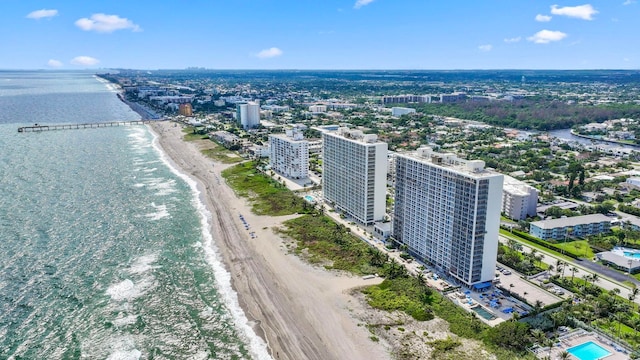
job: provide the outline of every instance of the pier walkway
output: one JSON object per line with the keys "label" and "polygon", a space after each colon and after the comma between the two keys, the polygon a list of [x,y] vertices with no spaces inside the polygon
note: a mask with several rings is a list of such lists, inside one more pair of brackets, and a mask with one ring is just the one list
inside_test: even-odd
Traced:
{"label": "pier walkway", "polygon": [[166,121],[169,119],[159,119],[155,120],[142,120],[122,121],[100,122],[93,123],[71,124],[44,124],[42,125],[36,124],[32,126],[20,127],[18,128],[18,132],[35,132],[55,130],[64,130],[79,129],[98,128],[120,126],[141,125],[152,122],[159,121]]}

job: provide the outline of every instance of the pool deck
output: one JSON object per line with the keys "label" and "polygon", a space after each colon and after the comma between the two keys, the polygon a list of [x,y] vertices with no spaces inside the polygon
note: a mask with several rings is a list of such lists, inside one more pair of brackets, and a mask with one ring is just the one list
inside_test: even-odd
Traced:
{"label": "pool deck", "polygon": [[[610,341],[595,334],[587,332],[583,330],[578,330],[561,336],[555,346],[551,349],[551,353],[550,359],[560,359],[560,354],[570,348],[587,342],[592,341],[610,352],[611,354],[604,357],[601,359],[612,360],[625,360],[629,359],[629,354],[615,349],[623,349],[620,346]],[[549,355],[549,347],[545,348],[539,348],[533,352],[541,359]],[[578,359],[572,355],[569,359]]]}

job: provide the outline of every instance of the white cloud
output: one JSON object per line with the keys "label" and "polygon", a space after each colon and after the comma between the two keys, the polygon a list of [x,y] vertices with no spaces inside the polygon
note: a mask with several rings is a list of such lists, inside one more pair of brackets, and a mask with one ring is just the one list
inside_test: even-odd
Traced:
{"label": "white cloud", "polygon": [[118,15],[109,15],[101,13],[97,13],[90,16],[92,18],[82,18],[74,22],[76,26],[85,31],[94,31],[102,33],[110,33],[118,30],[129,29],[133,31],[143,31],[139,26],[128,19],[119,17]]}
{"label": "white cloud", "polygon": [[358,9],[369,4],[373,2],[375,0],[357,0],[355,4],[354,3],[354,8],[357,9]]}
{"label": "white cloud", "polygon": [[478,48],[480,51],[487,52],[492,50],[492,45],[490,44],[486,44],[484,45],[480,45]]}
{"label": "white cloud", "polygon": [[536,14],[535,20],[539,22],[547,22],[551,21],[552,17],[547,15],[538,14],[537,16]]}
{"label": "white cloud", "polygon": [[622,5],[629,5],[633,4],[637,2],[636,0],[625,0]]}
{"label": "white cloud", "polygon": [[26,18],[35,19],[47,18],[56,16],[58,14],[58,10],[52,9],[40,9],[42,10],[37,10],[30,13],[26,16]]}
{"label": "white cloud", "polygon": [[558,7],[558,5],[551,5],[551,14],[583,19],[584,20],[593,20],[592,16],[598,13],[590,4],[581,5],[572,7]]}
{"label": "white cloud", "polygon": [[526,39],[530,41],[539,44],[545,44],[556,41],[559,41],[567,37],[567,34],[560,31],[542,30],[531,36]]}
{"label": "white cloud", "polygon": [[73,65],[91,66],[95,65],[101,62],[97,59],[89,56],[78,56],[74,58],[70,61]]}
{"label": "white cloud", "polygon": [[272,48],[266,49],[263,50],[255,55],[259,58],[271,58],[280,56],[284,53],[279,48],[273,47]]}
{"label": "white cloud", "polygon": [[506,38],[505,37],[504,42],[509,43],[515,43],[520,41],[521,39],[521,38],[519,35],[518,37],[510,38]]}
{"label": "white cloud", "polygon": [[48,60],[47,64],[49,67],[58,68],[63,66],[63,64],[61,61],[53,59],[49,59],[51,60]]}

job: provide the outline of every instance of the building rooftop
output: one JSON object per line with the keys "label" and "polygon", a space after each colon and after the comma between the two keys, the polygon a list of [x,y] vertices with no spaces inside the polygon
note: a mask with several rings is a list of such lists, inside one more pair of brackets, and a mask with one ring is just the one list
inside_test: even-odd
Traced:
{"label": "building rooftop", "polygon": [[605,222],[611,222],[611,218],[608,217],[602,214],[589,214],[591,215],[578,216],[574,217],[562,218],[532,222],[531,225],[534,225],[542,229],[551,229],[555,228],[573,226],[594,223]]}
{"label": "building rooftop", "polygon": [[632,270],[636,268],[640,267],[640,259],[631,258],[624,256],[622,250],[618,248],[614,249],[614,251],[610,251],[596,254],[599,259],[613,263],[622,268],[630,267]]}
{"label": "building rooftop", "polygon": [[532,190],[536,189],[527,184],[508,175],[504,175],[503,189],[504,191],[514,195],[526,196],[530,195]]}
{"label": "building rooftop", "polygon": [[386,143],[379,141],[376,134],[365,134],[360,130],[351,130],[345,127],[341,127],[336,131],[327,131],[323,132],[330,135],[339,136],[348,140],[353,140],[351,141],[367,144],[377,144]]}
{"label": "building rooftop", "polygon": [[450,169],[467,176],[471,176],[476,178],[485,177],[502,176],[502,174],[485,169],[485,162],[481,160],[470,160],[462,159],[451,153],[441,153],[435,152],[429,147],[421,147],[414,152],[402,153],[397,153],[397,156],[403,156],[415,159],[425,163],[431,163],[437,166]]}

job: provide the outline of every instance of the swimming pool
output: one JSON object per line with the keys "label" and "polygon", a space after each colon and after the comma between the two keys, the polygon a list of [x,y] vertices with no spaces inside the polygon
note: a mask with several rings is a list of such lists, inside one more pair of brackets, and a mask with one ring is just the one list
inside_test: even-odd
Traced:
{"label": "swimming pool", "polygon": [[482,306],[476,306],[471,308],[472,310],[482,317],[487,320],[492,320],[496,318],[496,316],[491,313],[483,308]]}
{"label": "swimming pool", "polygon": [[623,251],[625,257],[627,257],[635,259],[640,259],[640,252]]}
{"label": "swimming pool", "polygon": [[313,196],[307,195],[303,197],[307,202],[311,203],[315,203],[315,200]]}
{"label": "swimming pool", "polygon": [[601,346],[592,341],[591,341],[575,346],[566,350],[575,357],[580,360],[595,360],[600,359],[611,354],[611,353]]}
{"label": "swimming pool", "polygon": [[627,258],[634,259],[640,259],[640,251],[633,249],[622,247],[614,247],[611,251],[612,253],[623,256]]}

